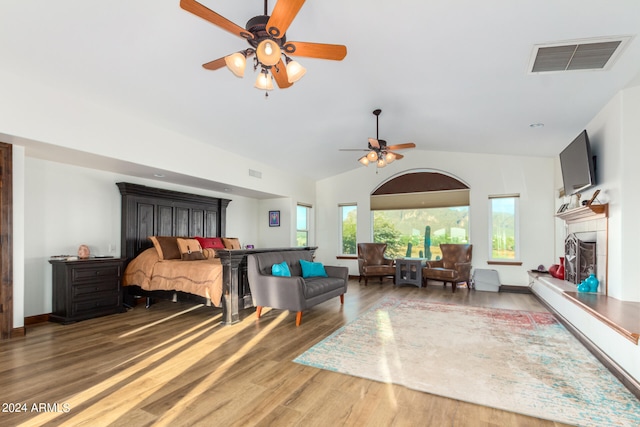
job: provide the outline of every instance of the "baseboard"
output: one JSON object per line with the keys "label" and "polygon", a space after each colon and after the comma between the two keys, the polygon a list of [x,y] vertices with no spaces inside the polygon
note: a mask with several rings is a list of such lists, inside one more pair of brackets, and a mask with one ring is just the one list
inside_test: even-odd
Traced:
{"label": "baseboard", "polygon": [[513,293],[532,294],[532,292],[530,288],[526,286],[506,285],[500,285],[499,292]]}
{"label": "baseboard", "polygon": [[640,383],[630,375],[585,335],[544,300],[534,293],[534,295],[549,311],[553,313],[560,322],[613,374],[625,387],[640,400]]}
{"label": "baseboard", "polygon": [[15,338],[22,337],[26,336],[26,329],[23,325],[23,327],[15,328],[12,329],[10,334],[10,338]]}
{"label": "baseboard", "polygon": [[45,323],[49,321],[49,318],[50,314],[48,313],[46,314],[42,314],[33,316],[25,317],[24,320],[24,325],[26,326],[30,326],[41,323]]}

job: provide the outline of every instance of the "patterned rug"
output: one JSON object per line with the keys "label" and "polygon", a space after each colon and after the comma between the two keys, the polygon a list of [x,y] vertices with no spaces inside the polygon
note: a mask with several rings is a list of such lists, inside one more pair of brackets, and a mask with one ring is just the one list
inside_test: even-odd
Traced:
{"label": "patterned rug", "polygon": [[402,385],[412,389],[536,417],[581,426],[640,426],[640,402],[572,335],[549,313],[484,308],[389,298],[294,359],[297,363],[387,383]]}

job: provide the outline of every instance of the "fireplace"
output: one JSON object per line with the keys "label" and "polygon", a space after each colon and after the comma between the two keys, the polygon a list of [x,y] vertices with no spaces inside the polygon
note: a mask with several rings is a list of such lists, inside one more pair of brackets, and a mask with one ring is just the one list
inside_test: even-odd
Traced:
{"label": "fireplace", "polygon": [[565,280],[578,285],[592,273],[597,274],[597,257],[596,253],[597,241],[597,233],[586,232],[569,234],[565,240]]}

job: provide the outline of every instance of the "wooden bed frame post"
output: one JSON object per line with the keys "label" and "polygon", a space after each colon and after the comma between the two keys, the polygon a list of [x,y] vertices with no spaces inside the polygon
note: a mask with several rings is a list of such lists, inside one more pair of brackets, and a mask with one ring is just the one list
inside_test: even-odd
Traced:
{"label": "wooden bed frame post", "polygon": [[223,284],[222,301],[223,315],[222,324],[229,325],[239,322],[239,276],[239,271],[241,262],[245,256],[245,251],[216,250],[216,254],[220,259],[223,269]]}

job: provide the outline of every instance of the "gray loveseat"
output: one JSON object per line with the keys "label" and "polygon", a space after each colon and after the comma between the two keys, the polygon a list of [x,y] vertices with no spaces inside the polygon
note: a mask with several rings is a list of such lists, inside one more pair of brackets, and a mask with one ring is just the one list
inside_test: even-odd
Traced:
{"label": "gray loveseat", "polygon": [[[266,252],[247,255],[247,268],[248,280],[258,319],[261,314],[262,307],[268,307],[296,312],[296,326],[301,325],[302,311],[335,297],[339,297],[342,305],[344,301],[344,295],[347,291],[348,273],[348,267],[324,266],[328,277],[315,277],[303,278],[300,260],[313,261],[313,251],[296,251]],[[284,260],[287,264],[291,273],[291,277],[272,276],[272,266],[283,262]]]}

